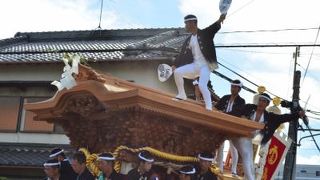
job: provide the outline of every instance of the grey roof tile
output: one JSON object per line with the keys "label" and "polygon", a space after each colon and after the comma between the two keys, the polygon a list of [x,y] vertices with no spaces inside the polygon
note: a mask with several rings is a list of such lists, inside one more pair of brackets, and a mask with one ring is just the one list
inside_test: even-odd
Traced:
{"label": "grey roof tile", "polygon": [[128,60],[153,59],[166,59],[171,58],[176,55],[183,42],[187,37],[180,28],[170,29],[143,29],[123,30],[103,31],[99,37],[91,36],[87,38],[89,31],[84,31],[29,33],[17,33],[17,39],[0,40],[0,63],[42,63],[57,62],[61,61],[64,52],[72,52],[76,53],[90,61]]}
{"label": "grey roof tile", "polygon": [[61,147],[65,149],[66,153],[70,152],[73,150],[69,147],[71,146],[61,145],[55,145],[33,144],[9,144],[11,143],[6,144],[2,143],[1,145],[0,143],[0,166],[27,166],[38,167],[42,166],[45,161],[48,160],[50,152],[53,148],[57,147]]}

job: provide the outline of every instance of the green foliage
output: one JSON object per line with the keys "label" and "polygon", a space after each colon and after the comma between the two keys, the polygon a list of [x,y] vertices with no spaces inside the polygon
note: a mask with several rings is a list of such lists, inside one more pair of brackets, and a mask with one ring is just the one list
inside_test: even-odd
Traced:
{"label": "green foliage", "polygon": [[87,65],[88,65],[87,60],[87,59],[77,54],[73,53],[64,53],[63,55],[63,59],[66,59],[67,60],[69,65],[72,65],[72,62],[75,57],[76,59],[76,56],[79,56],[80,58],[80,64]]}

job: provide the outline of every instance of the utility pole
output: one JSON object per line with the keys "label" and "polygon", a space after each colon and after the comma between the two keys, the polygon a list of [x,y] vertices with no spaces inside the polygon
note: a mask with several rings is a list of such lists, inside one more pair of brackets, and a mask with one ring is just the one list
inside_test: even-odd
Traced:
{"label": "utility pole", "polygon": [[[296,161],[297,141],[297,135],[299,123],[297,119],[296,121],[294,121],[290,122],[288,135],[292,140],[292,144],[286,156],[285,163],[284,167],[283,180],[295,180],[296,178]],[[294,55],[295,62],[294,67],[293,88],[292,105],[290,108],[291,113],[298,111],[299,103],[300,84],[301,72],[296,70],[297,59],[299,56],[300,52],[300,48],[301,47],[297,46]]]}

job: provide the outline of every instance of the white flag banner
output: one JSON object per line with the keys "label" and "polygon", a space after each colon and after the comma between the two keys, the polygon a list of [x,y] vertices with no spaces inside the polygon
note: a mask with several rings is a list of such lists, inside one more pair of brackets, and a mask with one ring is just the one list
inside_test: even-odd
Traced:
{"label": "white flag banner", "polygon": [[232,0],[220,0],[219,7],[220,13],[223,14],[227,14],[227,12],[231,4]]}
{"label": "white flag banner", "polygon": [[57,87],[58,91],[60,91],[65,88],[67,89],[71,89],[73,87],[77,85],[77,83],[74,77],[73,78],[73,74],[78,74],[79,72],[80,55],[74,55],[70,58],[72,58],[72,66],[69,65],[68,60],[69,62],[68,58],[64,57],[63,56],[63,61],[65,65],[63,69],[63,73],[61,75],[60,81],[53,81],[51,84]]}
{"label": "white flag banner", "polygon": [[260,159],[256,169],[256,179],[263,180],[267,180],[274,179],[277,175],[281,165],[291,145],[292,141],[288,136],[283,133],[275,132],[272,137],[269,141],[268,143],[261,147],[259,153]]}

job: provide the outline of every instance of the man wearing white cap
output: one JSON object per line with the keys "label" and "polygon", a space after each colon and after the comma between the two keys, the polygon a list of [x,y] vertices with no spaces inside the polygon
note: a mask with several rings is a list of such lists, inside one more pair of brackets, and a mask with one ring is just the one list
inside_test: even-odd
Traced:
{"label": "man wearing white cap", "polygon": [[49,158],[58,160],[61,164],[61,168],[60,166],[61,171],[61,175],[69,180],[76,180],[77,175],[72,168],[70,163],[68,159],[67,160],[65,153],[64,155],[64,150],[60,148],[56,148],[52,150],[49,156]]}
{"label": "man wearing white cap", "polygon": [[141,151],[138,155],[139,161],[139,165],[138,167],[133,169],[130,171],[129,172],[127,176],[128,178],[128,180],[147,180],[149,175],[150,174],[148,174],[152,167],[154,160],[153,156],[147,151]]}
{"label": "man wearing white cap", "polygon": [[200,170],[200,171],[197,178],[199,180],[217,180],[217,176],[211,172],[210,167],[212,165],[214,158],[213,154],[208,152],[204,152],[199,154],[198,155]]}
{"label": "man wearing white cap", "polygon": [[[245,104],[245,100],[239,96],[239,92],[240,92],[242,87],[242,83],[238,80],[233,80],[231,83],[231,94],[223,96],[218,102],[215,106],[216,109],[223,112],[228,113],[232,112],[232,110],[239,108],[240,108]],[[229,151],[231,152],[232,162],[231,172],[233,176],[237,176],[238,151],[234,146],[230,140],[229,142],[230,146],[229,147]],[[223,174],[223,157],[224,141],[220,146],[218,150],[217,157],[217,162],[220,170]]]}
{"label": "man wearing white cap", "polygon": [[54,159],[51,159],[47,161],[43,164],[44,168],[44,171],[47,177],[43,180],[69,180],[66,178],[62,178],[60,172],[60,163],[59,161]]}
{"label": "man wearing white cap", "polygon": [[194,79],[199,77],[199,88],[202,94],[203,98],[205,102],[205,108],[208,110],[212,110],[211,94],[208,89],[207,84],[210,78],[211,71],[218,68],[216,53],[213,40],[214,37],[221,27],[221,24],[225,18],[226,14],[222,14],[218,20],[213,24],[206,28],[202,30],[197,28],[197,17],[194,15],[188,15],[184,17],[185,27],[186,31],[191,34],[186,40],[183,45],[181,51],[179,55],[176,59],[172,67],[174,71],[174,77],[178,92],[176,99],[186,100],[187,98],[184,87],[184,82],[183,78]]}
{"label": "man wearing white cap", "polygon": [[[268,94],[264,93],[259,95],[259,100],[257,105],[253,104],[247,104],[241,108],[234,111],[233,114],[239,116],[243,116],[250,120],[251,120],[265,124],[264,129],[259,132],[258,133],[262,134],[262,138],[261,143],[263,145],[268,142],[277,128],[283,123],[296,120],[300,117],[301,118],[305,116],[304,111],[300,111],[292,114],[285,114],[279,115],[272,113],[267,112],[266,109],[270,102],[272,100]],[[237,149],[242,157],[244,174],[246,179],[251,180],[255,180],[255,175],[253,161],[253,156],[252,139],[247,137],[241,137],[239,138],[233,138],[232,141],[234,145]],[[253,134],[256,135],[257,131]]]}
{"label": "man wearing white cap", "polygon": [[97,180],[123,180],[124,178],[124,176],[116,172],[113,167],[114,167],[114,165],[115,157],[110,153],[103,153],[99,155],[97,161],[98,159],[98,167],[101,172],[102,173],[98,176]]}
{"label": "man wearing white cap", "polygon": [[179,176],[179,180],[193,180],[194,178],[194,176],[196,172],[195,168],[193,166],[187,165],[188,166],[184,166],[178,170]]}

